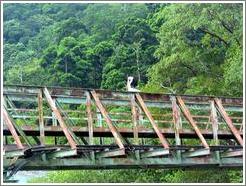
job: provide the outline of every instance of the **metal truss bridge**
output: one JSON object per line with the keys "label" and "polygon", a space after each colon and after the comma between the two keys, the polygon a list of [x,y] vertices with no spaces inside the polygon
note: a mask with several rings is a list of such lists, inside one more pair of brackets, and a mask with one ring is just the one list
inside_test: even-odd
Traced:
{"label": "metal truss bridge", "polygon": [[3,164],[5,178],[8,178],[19,170],[46,170],[69,169],[109,169],[132,168],[177,168],[200,167],[243,167],[243,98],[237,98],[162,94],[123,92],[73,88],[21,86],[5,85],[3,92],[3,123],[2,127],[3,133]]}

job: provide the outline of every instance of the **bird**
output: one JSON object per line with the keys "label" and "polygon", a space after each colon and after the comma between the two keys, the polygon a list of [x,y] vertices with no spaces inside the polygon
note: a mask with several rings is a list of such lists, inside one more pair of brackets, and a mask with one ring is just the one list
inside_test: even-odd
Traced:
{"label": "bird", "polygon": [[134,78],[131,76],[130,75],[127,79],[127,91],[130,92],[140,92],[140,90],[136,89],[131,87],[131,83],[132,83]]}

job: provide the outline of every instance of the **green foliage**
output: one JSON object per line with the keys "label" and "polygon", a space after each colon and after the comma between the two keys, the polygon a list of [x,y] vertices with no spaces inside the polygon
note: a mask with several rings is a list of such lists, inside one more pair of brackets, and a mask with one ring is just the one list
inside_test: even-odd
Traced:
{"label": "green foliage", "polygon": [[29,183],[222,183],[230,183],[228,182],[237,183],[242,182],[242,171],[235,170],[231,171],[228,171],[224,169],[212,169],[208,170],[202,169],[188,170],[166,170],[158,169],[160,170],[150,169],[141,169],[137,170],[131,169],[119,169],[115,170],[93,170],[71,171],[57,171],[49,173],[45,178],[39,178],[31,179]]}
{"label": "green foliage", "polygon": [[[160,11],[156,12],[153,17],[163,24],[153,24],[155,28],[159,25],[159,32],[157,34],[160,44],[155,52],[155,56],[159,59],[158,63],[152,66],[149,70],[149,76],[150,80],[148,84],[155,84],[155,86],[159,86],[172,88],[178,93],[184,93],[216,95],[233,95],[242,96],[242,43],[241,45],[242,35],[242,6],[238,4],[176,4],[163,7]],[[232,83],[236,83],[235,90],[230,87]],[[235,71],[240,72],[236,76]]]}
{"label": "green foliage", "polygon": [[119,24],[120,25],[113,37],[114,49],[112,56],[108,59],[105,66],[103,70],[103,74],[102,87],[109,89],[124,89],[126,85],[125,82],[127,76],[135,76],[139,84],[147,82],[146,73],[147,69],[153,64],[155,63],[155,59],[152,55],[153,51],[154,52],[157,41],[152,30],[144,19],[136,19],[132,17]]}

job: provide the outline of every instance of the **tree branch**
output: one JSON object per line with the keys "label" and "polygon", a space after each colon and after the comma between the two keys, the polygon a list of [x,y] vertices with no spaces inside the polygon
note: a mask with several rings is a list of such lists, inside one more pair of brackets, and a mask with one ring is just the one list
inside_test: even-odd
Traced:
{"label": "tree branch", "polygon": [[170,91],[172,94],[176,94],[176,90],[172,89],[171,87],[167,87],[162,84],[160,84],[161,87]]}
{"label": "tree branch", "polygon": [[198,72],[188,65],[184,63],[181,62],[181,64],[192,72],[195,77],[198,73]]}
{"label": "tree branch", "polygon": [[213,37],[214,37],[220,40],[221,41],[227,46],[229,45],[225,40],[216,34],[210,31],[205,29],[199,28],[199,30],[212,36]]}
{"label": "tree branch", "polygon": [[[225,21],[221,19],[219,15],[215,13],[215,14],[210,11],[207,12],[211,15],[209,16],[213,17],[215,20],[217,18],[220,22],[223,27],[230,33],[233,34],[234,33],[233,28],[233,26],[229,26]],[[235,38],[236,41],[239,46],[241,46],[240,41],[239,40]]]}

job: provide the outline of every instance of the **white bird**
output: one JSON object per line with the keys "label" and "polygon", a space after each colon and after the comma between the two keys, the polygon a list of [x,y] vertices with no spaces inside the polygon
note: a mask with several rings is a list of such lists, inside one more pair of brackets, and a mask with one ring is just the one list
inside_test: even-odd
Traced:
{"label": "white bird", "polygon": [[133,82],[133,77],[131,76],[129,76],[127,80],[127,91],[132,92],[140,92],[140,90],[136,89],[131,87],[131,83]]}

